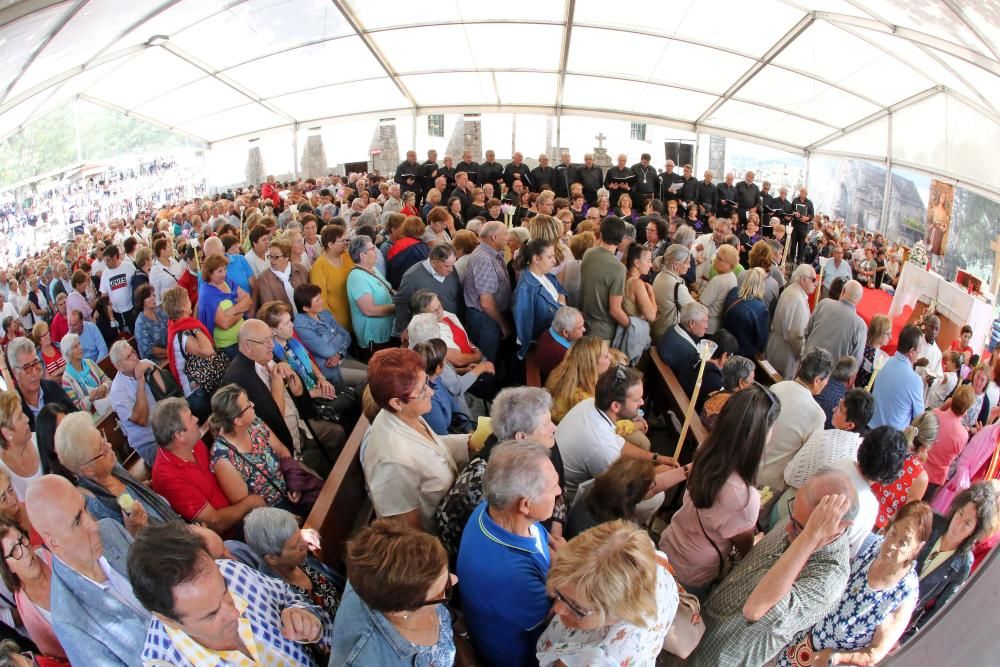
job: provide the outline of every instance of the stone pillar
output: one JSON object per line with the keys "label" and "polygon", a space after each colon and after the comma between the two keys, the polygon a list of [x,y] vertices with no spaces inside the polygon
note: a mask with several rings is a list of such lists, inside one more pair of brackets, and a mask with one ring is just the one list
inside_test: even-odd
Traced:
{"label": "stone pillar", "polygon": [[308,135],[301,159],[301,178],[317,178],[326,175],[329,171],[329,166],[327,162],[323,141],[321,134],[317,133]]}
{"label": "stone pillar", "polygon": [[382,176],[391,178],[400,160],[399,148],[395,123],[395,119],[383,119],[375,130],[370,146],[371,168],[380,172]]}
{"label": "stone pillar", "polygon": [[447,145],[445,154],[452,156],[456,164],[461,161],[463,150],[470,150],[472,154],[472,160],[478,162],[482,161],[481,117],[477,114],[467,114],[457,122]]}
{"label": "stone pillar", "polygon": [[709,149],[709,169],[713,171],[716,182],[723,182],[725,176],[724,172],[725,166],[726,138],[711,134]]}
{"label": "stone pillar", "polygon": [[245,177],[247,186],[258,186],[263,183],[266,177],[265,171],[260,148],[258,145],[253,145],[249,148],[245,170]]}

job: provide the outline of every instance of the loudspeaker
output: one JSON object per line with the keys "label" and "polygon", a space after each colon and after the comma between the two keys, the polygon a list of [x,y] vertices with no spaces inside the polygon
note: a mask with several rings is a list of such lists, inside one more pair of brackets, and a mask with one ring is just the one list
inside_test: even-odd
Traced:
{"label": "loudspeaker", "polygon": [[673,161],[678,168],[685,164],[692,164],[694,159],[694,146],[693,142],[676,141],[668,141],[664,143],[665,151],[665,159]]}

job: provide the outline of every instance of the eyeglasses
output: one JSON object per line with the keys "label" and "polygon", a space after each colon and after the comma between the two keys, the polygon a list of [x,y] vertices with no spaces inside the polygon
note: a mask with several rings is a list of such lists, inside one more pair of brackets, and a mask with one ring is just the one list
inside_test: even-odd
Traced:
{"label": "eyeglasses", "polygon": [[269,255],[271,254],[267,255],[268,260],[273,261],[277,261],[284,258],[286,256],[282,255]]}
{"label": "eyeglasses", "polygon": [[21,370],[26,373],[38,371],[41,369],[41,361],[36,360],[21,366]]}
{"label": "eyeglasses", "polygon": [[244,414],[249,410],[255,406],[254,402],[248,400],[248,402],[247,406],[242,409],[239,413],[238,416],[242,416]]}
{"label": "eyeglasses", "polygon": [[81,469],[84,466],[94,462],[106,454],[107,452],[112,450],[110,443],[106,439],[102,438],[102,441],[100,447],[100,453],[94,457],[80,465]]}
{"label": "eyeglasses", "polygon": [[759,382],[755,380],[753,383],[753,385],[760,389],[768,398],[770,407],[774,407],[777,399],[775,395],[769,389]]}
{"label": "eyeglasses", "polygon": [[23,535],[19,535],[18,540],[11,548],[9,552],[4,555],[4,559],[9,559],[20,560],[23,556],[26,548],[30,546]]}
{"label": "eyeglasses", "polygon": [[593,613],[592,611],[583,609],[574,602],[562,594],[557,589],[554,592],[557,599],[561,602],[579,619],[583,619]]}
{"label": "eyeglasses", "polygon": [[251,339],[247,338],[246,340],[249,342],[255,343],[259,345],[267,345],[268,343],[272,343],[274,342],[270,339],[266,339],[262,341],[254,339]]}
{"label": "eyeglasses", "polygon": [[416,606],[420,607],[447,603],[450,602],[452,594],[452,577],[450,571],[443,592],[443,597],[437,599],[425,601]]}
{"label": "eyeglasses", "polygon": [[425,398],[431,389],[431,385],[428,379],[424,384],[423,389],[419,395],[415,396],[407,396],[405,400],[421,400]]}
{"label": "eyeglasses", "polygon": [[787,499],[786,503],[789,519],[793,528],[793,537],[797,536],[804,531],[804,526],[793,516],[793,509],[794,497],[792,497]]}

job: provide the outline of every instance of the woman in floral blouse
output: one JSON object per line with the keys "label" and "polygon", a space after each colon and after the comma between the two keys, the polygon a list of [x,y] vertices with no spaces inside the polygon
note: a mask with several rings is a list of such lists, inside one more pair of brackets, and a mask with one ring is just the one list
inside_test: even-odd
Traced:
{"label": "woman in floral blouse", "polygon": [[316,531],[300,530],[295,515],[277,508],[256,508],[244,518],[244,532],[246,543],[272,572],[309,602],[325,610],[333,619],[339,606],[344,590],[344,579],[309,554],[310,547],[318,547]]}
{"label": "woman in floral blouse", "polygon": [[260,495],[269,507],[280,507],[291,510],[300,499],[298,492],[287,492],[279,460],[291,456],[290,452],[272,433],[265,423],[256,416],[254,406],[243,389],[233,383],[220,388],[213,397],[211,422],[217,431],[211,455],[211,466],[224,493],[231,503],[237,503],[249,494]]}
{"label": "woman in floral blouse", "polygon": [[548,574],[547,591],[554,600],[552,620],[537,642],[537,656],[540,666],[621,665],[654,667],[678,607],[678,589],[673,577],[666,568],[666,559],[658,555],[647,533],[633,523],[619,520],[601,524],[582,533],[562,547]]}

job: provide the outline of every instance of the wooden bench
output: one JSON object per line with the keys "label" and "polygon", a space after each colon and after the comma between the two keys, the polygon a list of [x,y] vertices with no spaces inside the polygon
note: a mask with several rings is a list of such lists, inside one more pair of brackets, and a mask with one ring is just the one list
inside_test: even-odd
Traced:
{"label": "wooden bench", "polygon": [[536,349],[533,345],[527,353],[525,359],[526,381],[527,386],[540,388],[543,387],[536,356]]}
{"label": "wooden bench", "polygon": [[95,425],[112,447],[118,461],[125,465],[130,462],[130,459],[135,453],[129,444],[119,422],[118,416],[114,410],[111,410]]}
{"label": "wooden bench", "polygon": [[[668,410],[674,412],[679,422],[683,424],[684,415],[690,403],[689,398],[680,384],[673,371],[660,357],[655,347],[650,347],[650,357],[657,371],[660,382],[650,381],[651,388],[662,402],[664,417]],[[708,438],[708,432],[697,413],[693,413],[687,436],[694,440],[697,448]]]}
{"label": "wooden bench", "polygon": [[113,380],[117,374],[117,370],[110,359],[110,355],[105,355],[97,364],[100,369],[106,374],[109,379]]}
{"label": "wooden bench", "polygon": [[304,527],[314,529],[320,534],[323,547],[322,560],[338,571],[344,572],[345,547],[348,540],[356,531],[367,524],[374,516],[374,510],[367,493],[360,457],[361,442],[369,427],[369,421],[363,415],[358,421],[349,438],[344,445],[326,481],[314,506],[305,522]]}
{"label": "wooden bench", "polygon": [[776,370],[766,359],[762,354],[758,353],[755,357],[755,380],[765,386],[771,386],[783,380],[782,376]]}

